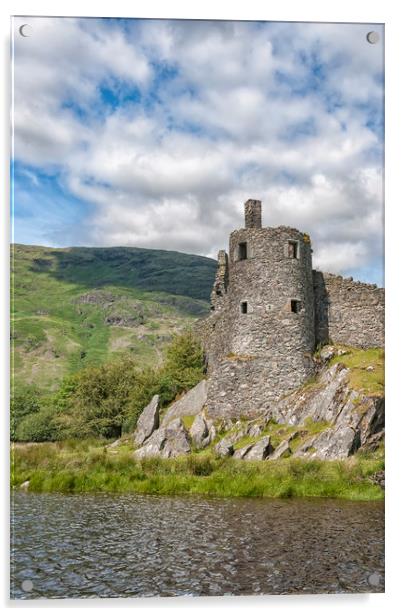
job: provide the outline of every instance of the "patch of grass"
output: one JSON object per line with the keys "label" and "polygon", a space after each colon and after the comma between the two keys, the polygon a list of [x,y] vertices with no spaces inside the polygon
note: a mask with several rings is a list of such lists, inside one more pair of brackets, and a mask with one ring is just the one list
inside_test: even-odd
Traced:
{"label": "patch of grass", "polygon": [[86,441],[16,446],[12,450],[12,484],[16,489],[26,480],[30,480],[29,491],[50,492],[55,491],[69,493],[96,492],[131,492],[147,494],[193,494],[228,497],[237,496],[270,497],[331,497],[358,500],[375,500],[384,498],[382,490],[369,481],[369,477],[384,467],[383,457],[376,452],[374,456],[355,456],[344,461],[329,462],[316,460],[286,459],[282,460],[253,462],[231,459],[219,459],[204,451],[173,459],[152,458],[136,460],[127,448],[112,452],[105,447],[106,441]]}
{"label": "patch of grass", "polygon": [[195,418],[195,415],[187,415],[181,417],[181,420],[185,428],[189,431],[192,426],[193,423]]}
{"label": "patch of grass", "polygon": [[308,431],[308,435],[314,435],[318,434],[326,429],[331,426],[330,422],[326,421],[313,421],[312,418],[308,417],[304,422],[302,429],[304,429]]}
{"label": "patch of grass", "polygon": [[379,348],[363,349],[357,349],[350,347],[344,347],[345,354],[332,358],[330,365],[338,363],[342,363],[350,370],[349,381],[350,386],[354,389],[361,392],[361,394],[372,396],[382,396],[384,393],[384,350]]}
{"label": "patch of grass", "polygon": [[275,449],[282,441],[287,439],[298,430],[299,430],[299,426],[291,426],[287,424],[280,424],[273,420],[270,420],[262,434],[262,436],[267,435],[271,435],[271,444]]}

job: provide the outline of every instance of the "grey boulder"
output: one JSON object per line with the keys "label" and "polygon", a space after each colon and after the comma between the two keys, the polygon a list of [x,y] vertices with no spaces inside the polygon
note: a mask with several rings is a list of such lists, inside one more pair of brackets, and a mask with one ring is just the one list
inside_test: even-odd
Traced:
{"label": "grey boulder", "polygon": [[206,380],[203,380],[190,390],[184,394],[181,398],[169,406],[162,420],[162,425],[168,424],[172,419],[188,415],[192,416],[201,413],[202,410],[206,403],[207,389],[207,384]]}
{"label": "grey boulder", "polygon": [[249,444],[239,449],[234,451],[233,458],[240,459],[245,459],[247,456],[248,452],[250,452],[253,446],[252,444]]}
{"label": "grey boulder", "polygon": [[265,460],[269,455],[273,453],[273,448],[271,444],[270,436],[265,436],[251,446],[251,447],[245,454],[243,459],[250,460]]}
{"label": "grey boulder", "polygon": [[277,447],[274,451],[269,457],[269,460],[275,460],[280,458],[287,457],[291,454],[291,449],[288,440],[283,440]]}
{"label": "grey boulder", "polygon": [[223,438],[216,444],[215,448],[215,452],[218,457],[227,457],[233,455],[234,451],[234,449],[232,441],[228,438]]}
{"label": "grey boulder", "polygon": [[159,428],[159,396],[155,395],[150,402],[144,409],[138,419],[137,426],[134,435],[134,443],[136,446],[140,446],[151,436],[153,432]]}
{"label": "grey boulder", "polygon": [[197,415],[194,420],[189,432],[193,443],[197,448],[202,448],[203,444],[209,433],[208,426],[205,419],[202,415]]}
{"label": "grey boulder", "polygon": [[189,432],[193,445],[198,449],[202,449],[206,447],[213,441],[216,436],[216,430],[214,425],[212,421],[207,419],[201,414],[195,416],[195,418]]}
{"label": "grey boulder", "polygon": [[191,449],[190,446],[190,440],[187,432],[180,418],[176,418],[165,427],[161,428],[165,431],[166,436],[166,440],[163,448],[161,454],[163,458],[175,457],[189,453]]}

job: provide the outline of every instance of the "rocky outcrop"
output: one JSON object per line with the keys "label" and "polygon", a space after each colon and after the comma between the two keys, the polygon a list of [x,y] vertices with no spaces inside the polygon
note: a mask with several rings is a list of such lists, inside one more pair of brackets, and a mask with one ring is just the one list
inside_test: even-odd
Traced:
{"label": "rocky outcrop", "polygon": [[159,396],[155,395],[150,402],[144,409],[138,419],[137,426],[134,435],[134,444],[137,446],[141,446],[152,434],[159,426]]}
{"label": "rocky outcrop", "polygon": [[216,430],[213,423],[209,420],[206,419],[204,415],[198,414],[195,418],[189,432],[193,446],[197,449],[202,449],[208,446],[214,439],[216,435]]}
{"label": "rocky outcrop", "polygon": [[353,454],[360,447],[368,443],[372,436],[384,428],[384,398],[377,396],[366,396],[357,391],[353,390],[349,383],[350,371],[341,362],[330,367],[322,370],[316,381],[287,396],[271,409],[269,415],[279,423],[293,425],[303,425],[307,422],[322,422],[327,424],[327,429],[306,441],[294,455],[298,456],[311,456],[323,459],[341,459]]}
{"label": "rocky outcrop", "polygon": [[152,457],[157,456],[164,458],[168,458],[175,457],[189,453],[191,450],[189,436],[180,418],[177,418],[166,426],[163,426],[156,430],[146,442],[143,447],[134,452],[134,456],[138,458]]}
{"label": "rocky outcrop", "polygon": [[368,452],[372,452],[376,451],[379,447],[381,445],[384,443],[384,439],[385,435],[384,430],[381,430],[381,431],[371,435],[371,436],[367,438],[362,448],[363,451]]}
{"label": "rocky outcrop", "polygon": [[270,460],[275,460],[281,458],[288,457],[292,453],[290,445],[288,440],[283,440],[269,457]]}
{"label": "rocky outcrop", "polygon": [[190,453],[191,449],[189,436],[180,418],[176,418],[165,427],[162,428],[166,435],[166,439],[161,456],[164,458],[175,457],[189,453]]}
{"label": "rocky outcrop", "polygon": [[189,432],[191,437],[192,443],[198,448],[202,448],[204,442],[207,437],[209,432],[207,424],[205,418],[201,415],[197,415],[194,420]]}
{"label": "rocky outcrop", "polygon": [[312,457],[317,457],[320,459],[332,460],[345,458],[356,452],[360,445],[360,433],[349,426],[340,425],[334,429],[328,429],[307,441],[295,452],[294,457],[301,457],[305,456]]}
{"label": "rocky outcrop", "polygon": [[233,457],[239,459],[245,459],[249,451],[250,452],[251,450],[253,445],[251,444],[247,444],[247,445],[234,451]]}
{"label": "rocky outcrop", "polygon": [[252,445],[248,450],[243,457],[243,459],[250,460],[263,460],[267,458],[273,452],[273,448],[271,444],[270,436],[265,436]]}
{"label": "rocky outcrop", "polygon": [[202,410],[206,403],[207,389],[207,384],[206,380],[203,380],[185,394],[178,400],[169,406],[162,420],[162,425],[167,425],[172,419],[189,415],[191,416],[199,414]]}
{"label": "rocky outcrop", "polygon": [[[168,408],[158,428],[158,398],[154,398],[141,414],[135,434],[135,444],[142,446],[134,453],[139,457],[150,456],[173,457],[194,451],[199,451],[212,444],[213,450],[218,457],[232,456],[237,459],[271,461],[290,456],[298,458],[314,458],[326,460],[344,459],[353,454],[361,448],[366,451],[375,451],[384,440],[384,398],[378,395],[367,395],[353,388],[352,372],[343,363],[328,364],[333,358],[347,352],[331,346],[322,350],[318,359],[319,371],[317,377],[271,406],[263,415],[247,421],[243,419],[235,422],[229,417],[215,425],[208,415],[205,406],[207,387],[204,380]],[[184,416],[193,416],[193,421],[188,433],[183,422]],[[370,365],[366,362],[364,369],[369,372]],[[219,432],[220,438],[217,443],[213,444]]]}
{"label": "rocky outcrop", "polygon": [[227,457],[233,455],[234,451],[234,447],[232,441],[228,438],[223,438],[216,444],[215,448],[215,452],[218,457]]}

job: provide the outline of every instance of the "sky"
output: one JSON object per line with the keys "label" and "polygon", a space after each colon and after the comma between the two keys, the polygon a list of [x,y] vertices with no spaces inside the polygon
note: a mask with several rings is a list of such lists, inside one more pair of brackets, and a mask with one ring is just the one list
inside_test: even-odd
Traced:
{"label": "sky", "polygon": [[[13,147],[12,176],[13,242],[52,246],[130,246],[176,250],[216,258],[218,249],[227,248],[229,232],[243,226],[243,203],[249,198],[263,200],[263,226],[289,225],[312,235],[314,267],[383,286],[383,34],[382,25],[352,24],[157,20],[24,17],[13,19]],[[372,29],[381,35],[378,44],[369,44],[365,37]],[[31,36],[21,37],[18,28],[28,22]]]}

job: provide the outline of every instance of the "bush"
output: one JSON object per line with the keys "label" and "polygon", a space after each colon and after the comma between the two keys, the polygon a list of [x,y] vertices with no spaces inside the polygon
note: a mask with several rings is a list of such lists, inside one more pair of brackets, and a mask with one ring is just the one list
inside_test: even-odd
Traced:
{"label": "bush", "polygon": [[12,441],[16,440],[17,436],[18,427],[22,420],[29,415],[39,412],[41,407],[40,402],[40,396],[38,390],[32,386],[26,386],[15,392],[11,399],[10,408],[10,437]]}
{"label": "bush", "polygon": [[60,435],[57,424],[55,422],[54,412],[48,409],[46,409],[41,411],[30,414],[23,418],[16,428],[15,436],[15,440],[29,442],[34,442],[53,441],[58,439]]}

